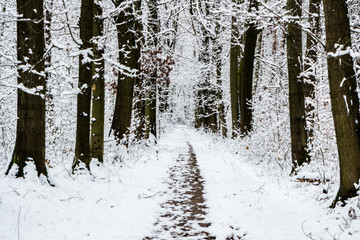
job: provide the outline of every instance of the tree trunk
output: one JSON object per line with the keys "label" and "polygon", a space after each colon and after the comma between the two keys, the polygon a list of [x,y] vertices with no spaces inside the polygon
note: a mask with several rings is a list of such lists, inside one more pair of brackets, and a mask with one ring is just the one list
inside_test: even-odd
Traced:
{"label": "tree trunk", "polygon": [[[46,48],[45,63],[46,85],[46,96],[45,100],[46,104],[46,120],[47,126],[45,127],[51,129],[51,135],[56,135],[56,129],[54,129],[54,121],[55,115],[54,106],[54,101],[52,91],[52,87],[49,82],[51,75],[49,70],[51,66],[52,43],[51,28],[52,17],[53,9],[53,0],[48,0],[44,2],[45,18],[44,28],[45,38],[45,44]],[[53,140],[53,145],[56,142]]]}
{"label": "tree trunk", "polygon": [[289,81],[289,95],[290,117],[291,140],[292,162],[293,166],[292,173],[296,173],[296,168],[309,161],[308,154],[306,149],[307,139],[304,92],[304,85],[302,77],[300,76],[302,71],[302,32],[301,27],[298,22],[300,19],[302,13],[301,6],[302,0],[287,0],[287,10],[290,11],[290,15],[296,19],[291,21],[288,23],[287,44],[288,75]]}
{"label": "tree trunk", "polygon": [[[34,161],[38,175],[42,174],[47,176],[47,169],[45,163],[45,101],[44,97],[45,89],[45,73],[44,52],[45,48],[44,33],[44,17],[43,0],[35,0],[29,1],[21,0],[17,0],[17,12],[21,16],[17,22],[17,49],[18,71],[18,84],[23,84],[25,88],[36,89],[36,94],[30,94],[20,89],[18,91],[17,115],[18,115],[15,147],[10,165],[7,174],[14,163],[19,167],[16,176],[21,178],[24,174],[23,170],[28,161]],[[22,19],[28,19],[23,22]]]}
{"label": "tree trunk", "polygon": [[360,174],[360,147],[359,106],[359,99],[357,91],[357,85],[355,76],[353,60],[350,54],[351,40],[347,5],[345,0],[324,0],[325,25],[326,29],[326,45],[329,81],[332,107],[338,150],[340,165],[340,188],[337,196],[332,206],[335,207],[336,202],[339,200],[343,201],[349,198],[357,195],[357,188],[353,185],[359,182]]}
{"label": "tree trunk", "polygon": [[242,135],[247,135],[252,129],[252,98],[253,78],[253,74],[255,54],[256,44],[257,40],[257,36],[259,32],[256,28],[256,26],[249,26],[244,35],[244,43],[245,41],[244,51],[243,55],[240,61],[239,74],[240,88],[239,92],[240,112],[240,131]]}
{"label": "tree trunk", "polygon": [[[232,17],[231,36],[230,59],[230,85],[231,105],[231,109],[233,137],[237,136],[239,130],[240,124],[239,126],[240,121],[239,116],[240,112],[239,111],[239,100],[238,77],[238,73],[240,49],[239,40],[239,36],[237,26],[237,21],[235,16]],[[233,0],[234,3],[237,0]]]}
{"label": "tree trunk", "polygon": [[200,25],[199,35],[201,43],[201,47],[199,55],[199,61],[201,64],[199,82],[197,86],[196,107],[196,123],[195,127],[202,127],[207,130],[214,132],[218,131],[218,118],[216,100],[217,97],[215,84],[211,83],[210,54],[210,34],[208,30],[210,28],[209,24],[210,8],[210,3],[205,1],[203,5],[199,1],[197,9],[201,10],[203,13],[201,14],[205,19],[201,21],[197,19]]}
{"label": "tree trunk", "polygon": [[93,33],[94,37],[93,44],[93,55],[92,74],[93,78],[92,93],[92,104],[91,139],[91,158],[97,158],[99,162],[103,162],[104,142],[104,127],[105,89],[104,70],[105,66],[104,53],[104,49],[99,42],[100,39],[103,35],[103,20],[102,13],[101,0],[99,0],[94,4],[93,13],[94,20],[93,25]]}
{"label": "tree trunk", "polygon": [[[158,78],[156,68],[156,63],[154,63],[154,67],[153,71],[150,75],[150,79],[147,79],[147,87],[146,89],[147,93],[145,109],[146,126],[145,135],[147,139],[151,133],[156,139],[157,135],[157,84]],[[148,41],[148,45],[149,49],[156,50],[158,43],[158,35],[160,31],[160,23],[158,17],[158,7],[157,0],[148,0],[149,16],[149,29],[150,35]]]}
{"label": "tree trunk", "polygon": [[[137,81],[140,68],[139,63],[140,54],[138,30],[138,19],[136,18],[137,12],[140,8],[141,0],[137,0],[132,3],[134,7],[130,5],[121,10],[116,19],[116,24],[118,35],[119,59],[120,64],[127,67],[132,70],[137,70],[137,74],[131,73],[132,75],[121,73],[119,73],[116,99],[114,115],[111,128],[114,132],[116,139],[120,142],[129,132],[131,124],[134,93],[134,85]],[[124,0],[115,2],[117,6],[127,1]]]}
{"label": "tree trunk", "polygon": [[[222,60],[221,55],[223,51],[222,46],[220,42],[220,36],[222,29],[220,22],[221,20],[219,13],[215,15],[215,35],[213,41],[213,61],[215,65],[215,73],[217,89],[216,96],[217,94],[217,99],[218,125],[218,129],[223,137],[226,137],[227,133],[227,129],[225,115],[225,111],[223,99],[222,78]],[[216,0],[214,4],[215,12],[220,10],[220,6],[221,2],[220,0]]]}
{"label": "tree trunk", "polygon": [[[240,88],[239,91],[240,115],[240,131],[242,135],[247,135],[252,129],[252,98],[254,63],[257,38],[259,31],[254,23],[250,23],[248,27],[243,36],[244,46],[244,52],[242,57],[241,57],[239,69],[239,80],[238,78]],[[252,8],[257,10],[258,6],[257,1],[252,0],[250,4],[249,12],[252,12]]]}
{"label": "tree trunk", "polygon": [[310,0],[309,5],[309,19],[310,33],[307,34],[306,44],[306,48],[304,66],[305,79],[304,84],[305,97],[310,99],[307,103],[305,108],[308,128],[308,146],[311,147],[312,145],[312,141],[314,136],[315,120],[316,115],[315,111],[315,107],[313,103],[315,100],[315,89],[317,82],[315,69],[317,60],[317,54],[318,39],[321,39],[320,32],[320,8],[321,0]]}
{"label": "tree trunk", "polygon": [[91,40],[93,36],[93,10],[94,0],[81,0],[80,29],[80,38],[82,42],[80,49],[82,52],[79,58],[79,76],[78,87],[81,92],[77,96],[77,120],[76,137],[75,156],[73,164],[73,171],[81,162],[85,164],[86,168],[90,170],[90,116],[91,96],[92,74],[92,62],[86,51],[92,48]]}
{"label": "tree trunk", "polygon": [[[144,139],[145,135],[145,101],[144,94],[143,77],[140,75],[135,78],[135,85],[134,92],[135,102],[133,105],[135,108],[134,124],[135,128],[135,136],[136,140],[140,140]],[[136,46],[134,50],[134,56],[136,59],[140,59],[141,55],[142,45],[143,47],[142,35],[143,27],[142,23],[139,18],[135,18],[135,24],[134,24],[136,40],[135,42]],[[136,9],[138,9],[140,15],[141,4],[141,0],[136,1]],[[140,69],[141,64],[138,60],[137,69],[141,70]]]}

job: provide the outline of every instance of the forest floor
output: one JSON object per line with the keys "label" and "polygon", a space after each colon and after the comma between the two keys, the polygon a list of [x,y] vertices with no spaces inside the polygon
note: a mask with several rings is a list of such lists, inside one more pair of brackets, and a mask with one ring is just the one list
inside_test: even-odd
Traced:
{"label": "forest floor", "polygon": [[24,239],[28,240],[51,239],[80,240],[87,239],[91,240],[184,239],[201,239],[284,240],[321,239],[325,240],[342,239],[360,239],[360,200],[356,198],[350,200],[346,207],[338,207],[334,210],[328,209],[336,192],[338,183],[315,184],[310,182],[299,182],[275,165],[254,160],[231,139],[225,139],[193,130],[185,126],[177,126],[162,133],[158,144],[139,149],[134,149],[128,161],[114,161],[110,153],[105,159],[105,164],[97,164],[94,160],[91,166],[91,174],[87,173],[70,174],[71,160],[55,165],[49,169],[50,178],[56,187],[49,186],[46,181],[38,178],[32,164],[28,165],[25,179],[17,179],[12,176],[5,176],[3,168],[0,177],[0,240]]}

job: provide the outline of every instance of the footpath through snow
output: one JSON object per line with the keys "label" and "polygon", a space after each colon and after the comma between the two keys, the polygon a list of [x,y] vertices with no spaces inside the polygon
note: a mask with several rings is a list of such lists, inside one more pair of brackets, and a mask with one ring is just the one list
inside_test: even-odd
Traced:
{"label": "footpath through snow", "polygon": [[106,156],[106,164],[98,166],[92,163],[92,174],[72,175],[68,172],[71,166],[71,161],[55,166],[48,171],[56,187],[51,187],[37,178],[36,173],[31,165],[27,167],[26,179],[16,179],[10,176],[0,175],[0,240],[23,239],[29,240],[52,239],[80,240],[85,239],[93,240],[182,239],[220,239],[264,240],[341,239],[360,239],[359,207],[356,198],[346,207],[330,211],[328,207],[333,197],[322,194],[322,187],[306,183],[293,182],[289,176],[272,174],[272,169],[264,163],[255,163],[237,146],[233,140],[220,138],[197,132],[184,126],[178,126],[161,136],[158,145],[149,148],[135,161],[113,162],[112,156]]}
{"label": "footpath through snow", "polygon": [[204,196],[204,182],[192,147],[189,143],[189,149],[187,154],[181,154],[173,166],[169,169],[169,179],[167,180],[170,199],[160,205],[163,210],[155,224],[156,229],[151,236],[144,238],[147,239],[191,239],[195,240],[200,239],[217,239],[208,233],[208,227],[212,224],[207,221],[206,216],[208,207],[206,206]]}

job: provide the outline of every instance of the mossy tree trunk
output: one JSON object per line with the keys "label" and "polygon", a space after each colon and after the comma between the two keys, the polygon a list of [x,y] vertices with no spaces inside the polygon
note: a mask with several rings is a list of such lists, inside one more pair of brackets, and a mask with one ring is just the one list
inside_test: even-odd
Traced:
{"label": "mossy tree trunk", "polygon": [[80,163],[85,164],[86,168],[90,171],[90,118],[91,96],[92,74],[92,62],[90,58],[92,56],[88,56],[87,51],[92,48],[91,40],[93,36],[93,10],[94,0],[81,0],[80,27],[80,38],[82,42],[80,49],[81,53],[79,59],[79,76],[78,87],[80,91],[77,96],[77,117],[76,138],[75,155],[73,165],[73,172]]}
{"label": "mossy tree trunk", "polygon": [[99,42],[101,37],[103,36],[103,20],[102,13],[101,0],[97,0],[94,2],[93,13],[94,22],[93,23],[93,33],[94,37],[93,42],[93,55],[92,74],[93,78],[92,91],[92,110],[91,133],[91,158],[97,158],[99,162],[103,162],[104,142],[104,135],[105,93],[105,89],[104,70],[105,66],[104,53],[104,46]]}
{"label": "mossy tree trunk", "polygon": [[302,67],[302,30],[299,23],[302,12],[301,6],[302,4],[302,0],[287,0],[287,9],[290,15],[293,19],[288,23],[287,36],[287,52],[288,68],[289,90],[290,123],[291,137],[291,142],[292,162],[293,166],[292,173],[296,173],[296,168],[309,161],[307,149],[307,136],[306,123],[305,108],[304,85],[303,78],[301,77]]}
{"label": "mossy tree trunk", "polygon": [[333,205],[334,208],[336,203],[339,199],[343,201],[349,198],[357,195],[357,188],[353,185],[359,182],[360,174],[360,153],[359,100],[353,60],[350,54],[351,40],[349,19],[348,16],[348,7],[345,0],[324,0],[325,25],[326,31],[326,44],[328,71],[332,109],[336,134],[340,166],[340,189]]}
{"label": "mossy tree trunk", "polygon": [[22,177],[24,174],[23,170],[28,161],[34,161],[38,175],[43,174],[47,177],[47,169],[45,163],[45,88],[45,68],[44,57],[45,49],[44,26],[44,15],[43,0],[34,0],[30,1],[24,0],[17,0],[17,11],[20,17],[17,23],[17,49],[18,71],[18,84],[23,84],[24,88],[36,89],[36,94],[31,94],[19,89],[18,92],[17,115],[18,115],[15,147],[7,174],[14,164],[18,165],[17,177]]}

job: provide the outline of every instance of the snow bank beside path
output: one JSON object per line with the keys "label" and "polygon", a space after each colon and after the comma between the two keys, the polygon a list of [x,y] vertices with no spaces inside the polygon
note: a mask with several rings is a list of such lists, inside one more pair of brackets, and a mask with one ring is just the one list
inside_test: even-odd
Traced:
{"label": "snow bank beside path", "polygon": [[146,153],[134,163],[125,165],[118,163],[112,164],[109,158],[106,164],[98,166],[93,163],[91,167],[93,175],[69,175],[68,172],[71,165],[67,163],[66,168],[59,165],[53,169],[49,169],[49,174],[57,186],[53,187],[46,184],[42,185],[34,170],[30,168],[26,179],[17,179],[0,175],[0,240],[22,239],[29,240],[49,239],[80,240],[84,239],[93,240],[107,239],[105,240],[129,240],[141,239],[153,230],[153,225],[157,218],[160,210],[160,203],[166,200],[167,185],[162,182],[168,175],[167,170],[174,162],[180,153],[187,152],[189,147],[177,137],[182,135],[176,132],[170,132],[161,139],[157,146],[150,147]]}
{"label": "snow bank beside path", "polygon": [[[224,239],[232,235],[241,236],[245,235],[244,240],[263,240],[272,239],[276,240],[329,239],[360,239],[360,221],[355,218],[360,216],[359,207],[356,199],[344,208],[338,208],[332,211],[328,208],[334,196],[326,196],[322,193],[323,187],[310,184],[293,182],[289,176],[276,177],[268,172],[270,169],[261,164],[251,163],[251,159],[245,159],[244,154],[227,140],[220,140],[192,130],[188,130],[188,135],[199,163],[201,173],[205,180],[205,195],[209,209],[208,217],[212,224],[209,231],[220,239]],[[348,213],[352,208],[355,216],[351,218]],[[316,201],[321,198],[328,199],[323,201]]]}

